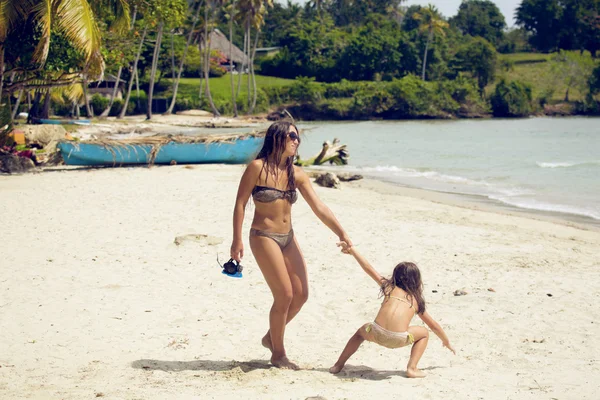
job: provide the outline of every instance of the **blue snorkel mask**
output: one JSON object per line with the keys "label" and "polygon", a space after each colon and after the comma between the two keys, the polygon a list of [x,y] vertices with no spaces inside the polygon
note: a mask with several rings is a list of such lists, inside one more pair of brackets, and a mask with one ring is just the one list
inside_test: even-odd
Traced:
{"label": "blue snorkel mask", "polygon": [[243,266],[235,260],[231,259],[223,265],[221,265],[218,259],[218,254],[217,257],[217,261],[223,270],[222,273],[228,276],[238,278],[242,278],[242,274]]}

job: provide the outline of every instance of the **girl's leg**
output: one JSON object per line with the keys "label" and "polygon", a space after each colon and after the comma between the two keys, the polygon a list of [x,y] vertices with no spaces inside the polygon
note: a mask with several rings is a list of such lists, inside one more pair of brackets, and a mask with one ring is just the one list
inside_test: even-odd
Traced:
{"label": "girl's leg", "polygon": [[[286,324],[290,322],[295,317],[306,302],[308,298],[308,286],[306,264],[295,237],[292,242],[283,250],[283,257],[289,276],[292,287],[292,291],[293,295],[291,303],[288,310]],[[269,330],[263,338],[262,342],[264,346],[272,350],[270,333]]]}
{"label": "girl's leg", "polygon": [[250,236],[250,246],[253,254],[274,297],[274,301],[270,313],[269,318],[272,346],[272,353],[271,362],[275,367],[294,369],[299,369],[297,365],[288,360],[284,346],[284,334],[288,311],[293,297],[292,285],[290,279],[281,250],[278,244],[270,238],[259,236]]}
{"label": "girl's leg", "polygon": [[360,346],[365,340],[369,340],[370,333],[367,332],[366,329],[369,324],[365,324],[360,328],[357,331],[350,339],[345,347],[336,363],[329,370],[331,373],[336,374],[340,372],[343,368],[348,359],[357,351]]}
{"label": "girl's leg", "polygon": [[410,378],[421,378],[425,376],[425,373],[421,371],[416,367],[423,354],[428,344],[429,332],[426,328],[419,326],[410,326],[407,331],[414,336],[414,342],[412,347],[411,352],[410,358],[407,367],[407,376]]}

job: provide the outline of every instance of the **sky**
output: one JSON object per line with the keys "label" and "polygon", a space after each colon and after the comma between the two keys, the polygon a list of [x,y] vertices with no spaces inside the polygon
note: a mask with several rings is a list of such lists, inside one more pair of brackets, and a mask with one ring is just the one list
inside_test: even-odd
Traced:
{"label": "sky", "polygon": [[[432,4],[436,6],[444,16],[448,18],[456,15],[462,0],[407,0],[402,4],[410,6],[414,4],[423,5]],[[516,9],[520,4],[522,0],[492,0],[498,7],[505,18],[507,25],[511,28],[514,24],[514,14]]]}
{"label": "sky", "polygon": [[[402,5],[407,6],[413,5],[415,4],[424,6],[430,4],[435,5],[446,18],[456,15],[462,0],[405,0]],[[514,27],[514,14],[516,9],[521,2],[521,0],[492,0],[498,7],[505,18],[508,27]],[[291,2],[303,4],[309,0],[293,0]],[[286,3],[286,0],[277,0],[282,3]]]}

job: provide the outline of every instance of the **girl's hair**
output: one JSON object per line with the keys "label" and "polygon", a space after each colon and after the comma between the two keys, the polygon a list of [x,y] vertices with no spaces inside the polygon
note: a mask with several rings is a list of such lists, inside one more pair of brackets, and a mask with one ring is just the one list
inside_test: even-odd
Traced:
{"label": "girl's hair", "polygon": [[[283,152],[285,149],[287,138],[291,127],[293,126],[299,134],[298,128],[290,121],[283,120],[272,123],[267,130],[263,145],[256,158],[265,160],[261,172],[265,170],[267,181],[269,176],[269,171],[273,170],[275,182],[278,180],[278,168],[273,168],[280,164]],[[286,167],[288,178],[287,190],[292,190],[296,189],[293,163],[294,161],[294,156],[289,156],[286,161]],[[269,157],[272,153],[275,166],[270,165]]]}
{"label": "girl's hair", "polygon": [[413,262],[401,262],[395,267],[391,279],[384,279],[382,283],[381,294],[384,296],[389,296],[393,289],[396,287],[403,289],[410,297],[411,302],[416,300],[418,314],[423,314],[426,309],[425,300],[423,296],[423,285],[419,268]]}

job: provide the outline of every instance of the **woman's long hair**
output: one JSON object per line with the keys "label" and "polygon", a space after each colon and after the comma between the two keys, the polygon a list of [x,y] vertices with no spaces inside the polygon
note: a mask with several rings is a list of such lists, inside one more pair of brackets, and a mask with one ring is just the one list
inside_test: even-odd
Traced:
{"label": "woman's long hair", "polygon": [[[279,175],[277,166],[280,165],[291,125],[299,132],[296,126],[291,121],[283,120],[272,123],[267,130],[263,145],[256,158],[265,160],[261,172],[265,171],[266,177],[265,182],[268,182],[269,171],[273,171],[275,183],[279,180]],[[295,155],[287,158],[285,165],[288,177],[287,190],[296,190],[293,164]],[[272,153],[274,166],[270,163],[269,157]]]}
{"label": "woman's long hair", "polygon": [[423,296],[423,285],[419,268],[413,262],[402,262],[395,267],[391,278],[383,280],[381,291],[382,295],[389,296],[394,288],[398,287],[404,290],[410,297],[410,301],[416,301],[418,314],[423,314],[426,309],[425,300]]}

